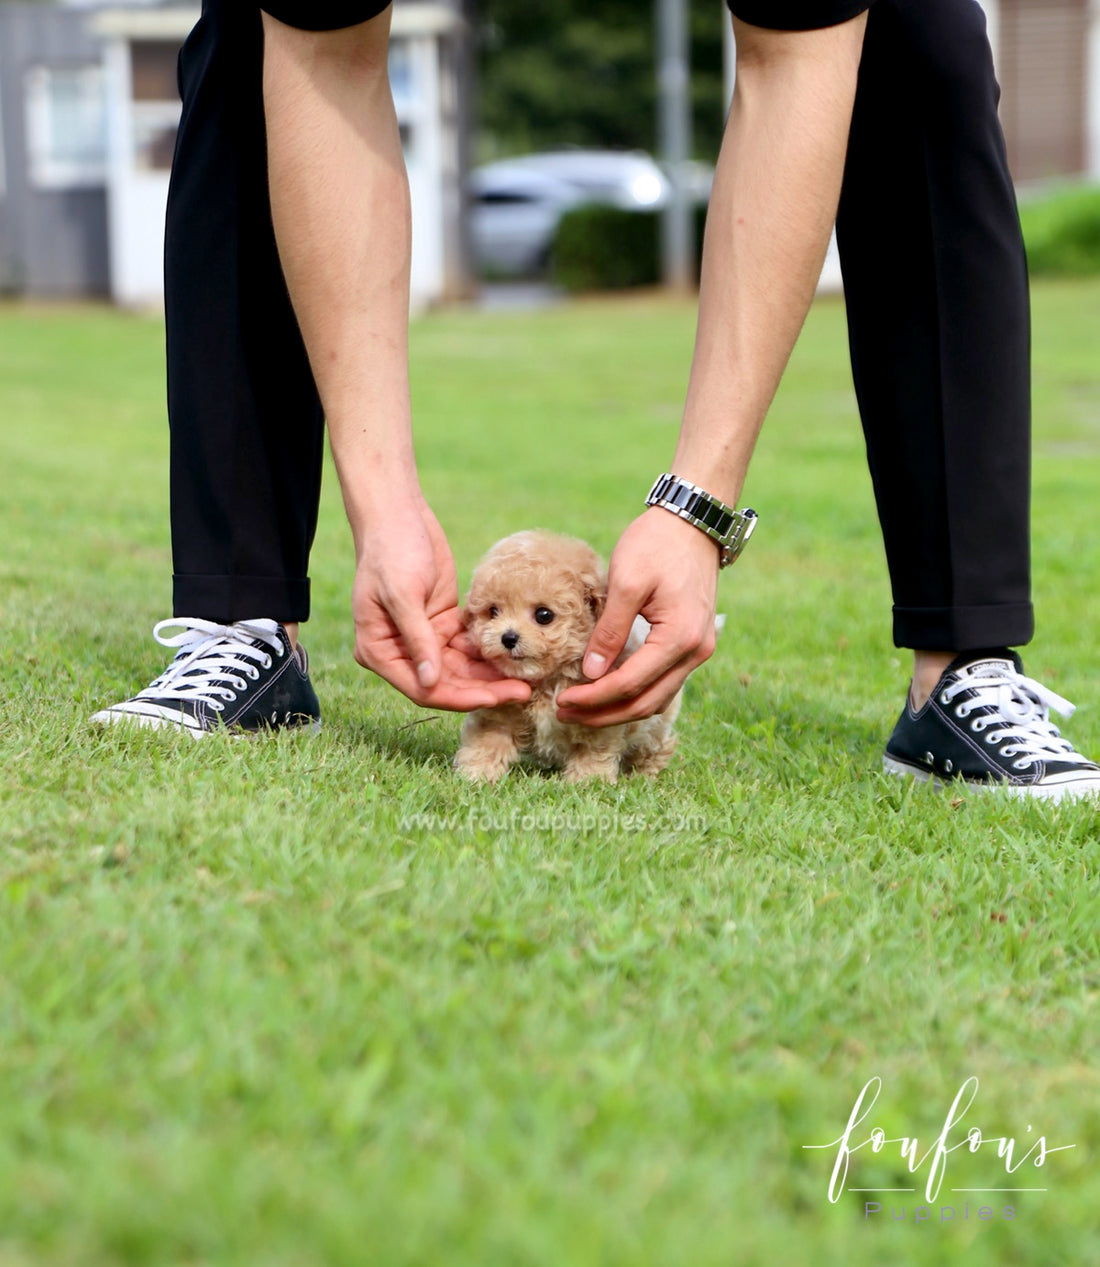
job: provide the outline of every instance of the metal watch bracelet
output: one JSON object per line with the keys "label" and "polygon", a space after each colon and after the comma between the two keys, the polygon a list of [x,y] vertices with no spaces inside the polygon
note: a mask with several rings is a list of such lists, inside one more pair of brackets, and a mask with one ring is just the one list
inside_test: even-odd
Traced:
{"label": "metal watch bracelet", "polygon": [[756,526],[758,517],[752,509],[736,510],[689,481],[667,472],[658,477],[646,498],[646,506],[658,506],[687,521],[714,540],[719,549],[720,567],[725,568],[732,564],[740,554]]}

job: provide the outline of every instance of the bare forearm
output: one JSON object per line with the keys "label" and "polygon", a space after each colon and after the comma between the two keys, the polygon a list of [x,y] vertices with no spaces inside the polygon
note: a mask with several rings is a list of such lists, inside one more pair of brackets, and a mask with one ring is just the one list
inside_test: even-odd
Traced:
{"label": "bare forearm", "polygon": [[695,352],[674,470],[733,504],[739,496],[755,441],[811,302],[837,208],[865,22],[863,17],[827,30],[793,33],[763,31],[736,23],[738,51],[736,88],[707,218]]}
{"label": "bare forearm", "polygon": [[372,520],[385,512],[385,492],[404,497],[417,486],[411,431],[407,363],[410,239],[409,193],[399,135],[386,70],[389,10],[375,20],[347,30],[321,33],[298,31],[265,16],[265,88],[272,212],[283,268],[321,397],[348,515],[358,545]]}

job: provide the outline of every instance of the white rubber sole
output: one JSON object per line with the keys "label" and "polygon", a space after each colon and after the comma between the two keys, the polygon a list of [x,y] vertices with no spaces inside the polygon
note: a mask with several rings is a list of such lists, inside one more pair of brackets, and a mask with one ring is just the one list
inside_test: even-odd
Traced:
{"label": "white rubber sole", "polygon": [[109,707],[94,714],[90,720],[93,725],[127,725],[147,729],[169,729],[187,733],[197,738],[207,733],[194,719],[184,714],[168,710],[154,704],[132,703],[126,705]]}
{"label": "white rubber sole", "polygon": [[1100,775],[1089,774],[1076,777],[1071,774],[1062,776],[1056,781],[1033,784],[1012,784],[991,779],[983,782],[960,778],[948,781],[940,778],[923,768],[914,766],[885,754],[883,755],[883,770],[896,777],[908,777],[922,783],[931,783],[937,791],[964,790],[1046,800],[1079,799],[1100,796]]}
{"label": "white rubber sole", "polygon": [[[91,716],[90,723],[97,725],[127,725],[145,729],[170,730],[188,734],[193,738],[198,739],[215,732],[202,726],[188,715],[165,709],[158,705],[143,702],[139,704],[131,703],[102,710]],[[277,728],[316,734],[321,733],[322,723],[320,719],[314,719],[308,723]],[[268,728],[257,730],[245,730],[238,728],[229,728],[229,733],[241,736],[253,736]]]}

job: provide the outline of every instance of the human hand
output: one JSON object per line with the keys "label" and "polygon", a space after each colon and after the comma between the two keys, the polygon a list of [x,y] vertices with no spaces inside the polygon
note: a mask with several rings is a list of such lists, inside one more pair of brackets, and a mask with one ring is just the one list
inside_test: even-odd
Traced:
{"label": "human hand", "polygon": [[[642,719],[664,709],[682,686],[689,673],[712,654],[715,642],[714,622],[719,554],[715,543],[695,527],[659,508],[650,508],[625,530],[610,558],[608,601],[589,641],[584,662],[585,675],[594,681],[564,690],[558,697],[558,716],[561,721],[603,726]],[[634,619],[639,613],[653,626],[645,643],[618,668],[606,672],[626,643]]]}
{"label": "human hand", "polygon": [[358,561],[353,590],[353,612],[355,620],[355,659],[377,674],[419,705],[454,711],[465,711],[528,699],[531,687],[520,681],[505,678],[477,656],[463,633],[454,560],[442,529],[426,502],[420,500],[404,511],[380,516],[374,525],[357,536]]}

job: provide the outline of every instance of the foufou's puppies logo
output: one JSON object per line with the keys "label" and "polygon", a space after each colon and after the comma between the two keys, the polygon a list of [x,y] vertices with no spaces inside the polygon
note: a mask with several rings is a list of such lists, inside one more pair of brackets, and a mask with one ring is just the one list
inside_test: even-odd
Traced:
{"label": "foufou's puppies logo", "polygon": [[[828,1201],[836,1203],[846,1190],[864,1193],[916,1193],[916,1188],[871,1189],[849,1186],[850,1169],[854,1158],[863,1150],[889,1158],[896,1148],[910,1175],[926,1174],[923,1196],[929,1204],[936,1201],[947,1176],[952,1156],[962,1150],[996,1158],[1002,1173],[987,1187],[948,1188],[951,1193],[1005,1193],[1045,1191],[1042,1187],[1026,1186],[1027,1173],[1017,1174],[1025,1167],[1042,1168],[1052,1154],[1075,1148],[1074,1144],[1051,1145],[1043,1135],[1035,1136],[1029,1123],[1024,1139],[988,1134],[977,1124],[964,1128],[960,1125],[978,1097],[979,1081],[975,1076],[964,1080],[949,1108],[938,1136],[923,1151],[918,1136],[888,1137],[879,1126],[864,1126],[882,1090],[882,1079],[876,1076],[868,1081],[857,1096],[843,1133],[830,1143],[802,1145],[807,1150],[836,1150],[828,1190]],[[864,1218],[881,1212],[881,1202],[865,1202]],[[941,1222],[949,1210],[952,1219],[957,1215],[953,1207],[943,1207]],[[1004,1218],[1013,1218],[1012,1206],[1002,1212]],[[991,1217],[984,1206],[979,1217]],[[924,1221],[919,1211],[915,1221]],[[923,1218],[932,1217],[926,1209]]]}

